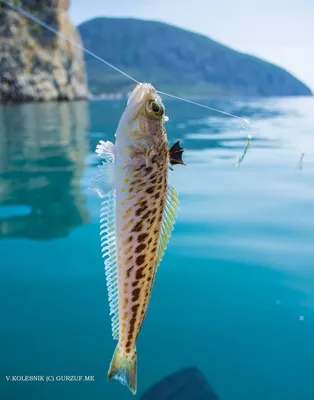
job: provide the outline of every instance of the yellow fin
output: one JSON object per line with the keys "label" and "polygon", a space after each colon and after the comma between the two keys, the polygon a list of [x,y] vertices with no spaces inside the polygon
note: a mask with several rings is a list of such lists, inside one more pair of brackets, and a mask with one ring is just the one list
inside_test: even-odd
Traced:
{"label": "yellow fin", "polygon": [[160,264],[171,235],[172,230],[173,230],[176,218],[179,208],[179,202],[175,188],[169,185],[168,191],[163,219],[161,232],[157,251],[156,266],[156,270]]}
{"label": "yellow fin", "polygon": [[137,376],[136,378],[137,363],[136,348],[132,349],[131,352],[127,353],[118,344],[115,350],[110,366],[108,373],[108,380],[115,379],[119,381],[122,384],[128,387],[128,388],[135,396],[136,392]]}

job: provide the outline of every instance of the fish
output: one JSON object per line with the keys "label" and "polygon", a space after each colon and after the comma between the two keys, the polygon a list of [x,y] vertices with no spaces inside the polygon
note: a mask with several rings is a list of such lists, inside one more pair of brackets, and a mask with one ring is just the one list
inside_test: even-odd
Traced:
{"label": "fish", "polygon": [[108,141],[100,141],[96,148],[96,153],[102,158],[102,163],[91,181],[90,188],[96,191],[103,200],[101,204],[100,224],[101,246],[105,265],[113,338],[118,341],[108,372],[108,380],[115,379],[127,387],[135,395],[137,390],[137,359],[136,342],[147,311],[157,270],[162,259],[176,221],[179,205],[178,192],[169,182],[168,171],[172,165],[180,164],[185,165],[182,159],[183,149],[178,142],[169,148],[165,125],[168,119],[165,115],[165,107],[155,88],[150,83],[138,83],[128,98],[126,107],[120,119],[115,135],[115,143]]}

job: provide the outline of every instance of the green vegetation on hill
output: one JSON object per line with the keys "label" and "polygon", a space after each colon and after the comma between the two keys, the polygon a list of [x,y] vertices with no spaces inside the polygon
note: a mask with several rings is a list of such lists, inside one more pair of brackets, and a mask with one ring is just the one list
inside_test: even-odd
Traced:
{"label": "green vegetation on hill", "polygon": [[[181,29],[164,23],[134,19],[107,18],[103,17],[93,19],[83,23],[78,27],[84,46],[96,54],[143,82],[150,82],[161,90],[171,91],[178,94],[201,95],[287,96],[312,95],[310,89],[285,70],[265,61],[249,55],[238,52],[204,36]],[[134,85],[129,80],[100,62],[85,52],[85,58],[88,76],[89,88],[92,94],[115,93],[129,91]]]}

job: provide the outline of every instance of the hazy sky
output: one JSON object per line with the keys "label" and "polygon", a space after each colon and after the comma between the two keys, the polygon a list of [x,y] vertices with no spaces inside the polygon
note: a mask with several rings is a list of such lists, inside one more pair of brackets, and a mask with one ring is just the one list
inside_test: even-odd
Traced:
{"label": "hazy sky", "polygon": [[285,68],[308,85],[314,90],[314,0],[156,0],[72,0],[70,10],[72,21],[77,24],[88,19],[98,16],[112,16],[135,17],[166,22],[200,33],[240,51],[255,55]]}

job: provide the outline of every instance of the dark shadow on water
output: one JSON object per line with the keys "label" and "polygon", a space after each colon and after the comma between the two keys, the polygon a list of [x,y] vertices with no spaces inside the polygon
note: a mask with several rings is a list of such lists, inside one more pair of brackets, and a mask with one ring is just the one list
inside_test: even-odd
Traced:
{"label": "dark shadow on water", "polygon": [[[41,240],[67,236],[74,228],[86,223],[89,219],[84,197],[81,192],[80,182],[88,149],[86,134],[88,120],[87,103],[83,102],[69,103],[29,104],[1,107],[0,111],[0,238],[15,237],[24,237]],[[22,205],[30,210],[23,215],[19,215],[18,210]]]}
{"label": "dark shadow on water", "polygon": [[138,400],[219,400],[219,398],[210,386],[201,372],[195,367],[188,367],[172,374],[163,379],[145,392]]}

